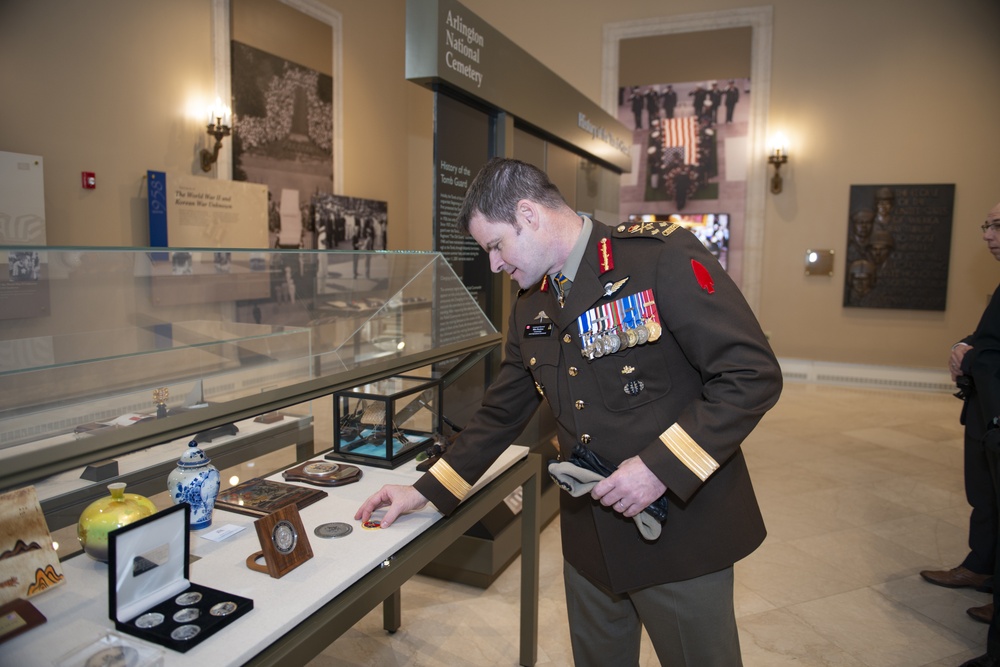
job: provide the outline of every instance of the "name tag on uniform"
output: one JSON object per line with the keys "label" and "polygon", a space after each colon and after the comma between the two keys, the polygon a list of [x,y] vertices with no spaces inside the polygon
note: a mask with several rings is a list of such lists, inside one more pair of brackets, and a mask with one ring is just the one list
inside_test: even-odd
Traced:
{"label": "name tag on uniform", "polygon": [[553,325],[550,321],[549,323],[539,324],[529,324],[525,326],[524,333],[524,338],[539,337],[547,337],[551,335],[553,327]]}

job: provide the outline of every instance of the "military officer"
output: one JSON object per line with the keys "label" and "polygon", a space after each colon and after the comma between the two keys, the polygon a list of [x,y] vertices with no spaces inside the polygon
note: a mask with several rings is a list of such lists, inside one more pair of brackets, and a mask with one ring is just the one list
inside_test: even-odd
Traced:
{"label": "military officer", "polygon": [[[574,212],[542,171],[517,160],[495,158],[485,165],[471,185],[459,216],[460,225],[487,251],[494,272],[505,271],[523,288],[511,313],[501,372],[486,394],[482,406],[443,457],[413,486],[385,486],[362,505],[355,518],[366,521],[376,509],[387,507],[381,526],[430,501],[445,514],[452,512],[478,478],[519,433],[544,398],[556,417],[560,449],[566,456],[578,442],[618,466],[616,471],[580,498],[561,493],[561,524],[568,615],[576,665],[638,665],[641,630],[645,625],[662,665],[741,665],[733,602],[733,564],[759,546],[766,534],[740,444],[777,399],[781,389],[781,372],[757,321],[735,284],[693,234],[672,223],[626,223],[613,229]],[[632,518],[665,493],[670,506],[658,540],[642,539]]]}

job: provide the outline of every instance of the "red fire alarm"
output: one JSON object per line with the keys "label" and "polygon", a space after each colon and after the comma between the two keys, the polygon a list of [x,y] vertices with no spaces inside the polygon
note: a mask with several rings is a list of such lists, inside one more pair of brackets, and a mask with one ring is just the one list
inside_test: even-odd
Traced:
{"label": "red fire alarm", "polygon": [[82,172],[82,187],[85,189],[96,189],[96,177],[94,172]]}

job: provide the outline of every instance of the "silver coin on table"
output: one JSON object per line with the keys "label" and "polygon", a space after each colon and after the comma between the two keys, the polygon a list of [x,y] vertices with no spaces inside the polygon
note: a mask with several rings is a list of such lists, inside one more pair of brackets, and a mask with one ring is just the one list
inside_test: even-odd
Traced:
{"label": "silver coin on table", "polygon": [[226,602],[221,602],[213,606],[210,610],[210,614],[213,616],[226,616],[237,610],[237,604],[231,601],[224,601]]}
{"label": "silver coin on table", "polygon": [[195,591],[189,591],[191,592],[184,593],[180,595],[175,599],[175,603],[181,606],[187,606],[196,604],[202,600],[202,593]]}
{"label": "silver coin on table", "polygon": [[178,623],[188,623],[198,618],[200,615],[199,609],[191,607],[182,609],[173,614],[173,620]]}
{"label": "silver coin on table", "polygon": [[199,626],[195,625],[182,625],[173,630],[170,635],[173,640],[178,641],[186,641],[191,639],[198,635],[201,630]]}
{"label": "silver coin on table", "polygon": [[350,524],[339,522],[332,522],[319,525],[314,530],[314,534],[322,538],[337,538],[345,536],[351,533],[353,528]]}
{"label": "silver coin on table", "polygon": [[150,612],[138,617],[135,621],[135,625],[142,629],[147,629],[158,626],[164,622],[164,615],[156,612]]}

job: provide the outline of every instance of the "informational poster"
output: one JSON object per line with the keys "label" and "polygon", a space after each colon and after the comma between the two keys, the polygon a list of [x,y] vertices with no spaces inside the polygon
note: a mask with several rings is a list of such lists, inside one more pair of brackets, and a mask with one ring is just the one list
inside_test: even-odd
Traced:
{"label": "informational poster", "polygon": [[843,305],[847,307],[944,311],[946,307],[951,235],[955,189],[954,184],[930,184],[926,185],[853,185],[850,189],[849,218],[847,222],[847,246]]}
{"label": "informational poster", "polygon": [[[268,190],[264,185],[150,171],[147,175],[151,242],[170,251],[150,253],[148,271],[151,278],[152,298],[157,305],[173,305],[267,298],[270,291],[269,275],[253,266],[252,253],[221,250],[268,248],[267,216],[268,212]],[[208,249],[202,253],[191,249]]]}
{"label": "informational poster", "polygon": [[[471,237],[463,233],[458,224],[457,219],[466,192],[472,180],[489,157],[489,118],[487,114],[442,94],[436,94],[435,165],[435,216],[434,220],[435,248],[443,254],[479,305],[496,327],[500,329],[499,314],[494,311],[494,277],[486,254]],[[440,345],[468,338],[470,333],[462,327],[467,323],[478,331],[479,317],[468,317],[454,309],[467,300],[456,298],[453,303],[445,293],[442,297],[441,321],[438,330],[441,339],[436,342]]]}
{"label": "informational poster", "polygon": [[46,245],[46,234],[44,204],[43,160],[41,156],[0,151],[0,245],[24,245],[41,246]]}
{"label": "informational poster", "polygon": [[178,248],[268,248],[267,220],[268,204],[268,188],[261,184],[219,180],[198,176],[170,174],[167,180],[166,200],[167,204],[167,235],[169,247]]}
{"label": "informational poster", "polygon": [[[41,156],[0,151],[0,246],[46,246],[44,198],[43,160]],[[0,255],[0,319],[14,319],[49,315],[48,267],[45,253],[26,248],[22,250],[10,250]]]}
{"label": "informational poster", "polygon": [[[487,255],[470,236],[463,233],[458,224],[458,214],[471,181],[489,158],[490,119],[487,114],[437,92],[435,120],[435,205],[434,228],[435,249],[443,254],[461,281],[441,281],[434,317],[438,346],[479,336],[482,332],[482,316],[464,293],[469,292],[497,330],[501,329],[497,286],[501,278],[491,272]],[[445,392],[444,416],[462,427],[479,405],[490,378],[490,362],[465,371]],[[451,363],[436,364],[436,371],[444,373],[449,370]]]}

